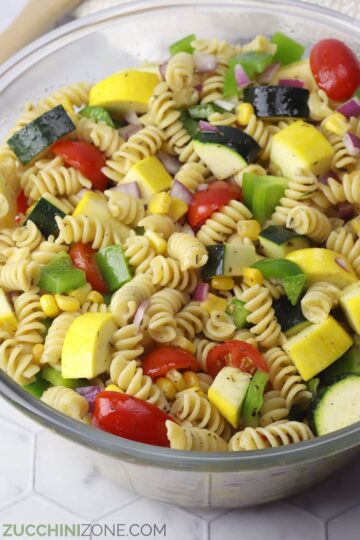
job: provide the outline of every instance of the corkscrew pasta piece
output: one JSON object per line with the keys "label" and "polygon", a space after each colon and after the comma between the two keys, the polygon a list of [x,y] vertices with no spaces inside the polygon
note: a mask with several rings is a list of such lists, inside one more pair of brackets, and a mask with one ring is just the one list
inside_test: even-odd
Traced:
{"label": "corkscrew pasta piece", "polygon": [[55,220],[59,229],[59,235],[56,243],[64,243],[69,245],[75,242],[90,243],[93,249],[98,250],[104,247],[117,243],[121,244],[130,234],[130,229],[126,226],[118,222],[112,222],[103,224],[96,218],[91,218],[85,215],[71,216],[68,215],[63,218],[56,216]]}
{"label": "corkscrew pasta piece", "polygon": [[175,318],[178,329],[188,339],[192,341],[195,337],[195,335],[201,333],[204,329],[209,318],[209,313],[202,307],[200,302],[192,301],[185,306],[184,306],[182,310],[178,312]]}
{"label": "corkscrew pasta piece", "polygon": [[71,325],[80,314],[77,312],[64,312],[57,316],[53,321],[48,331],[44,344],[44,349],[40,361],[41,364],[49,364],[60,372],[61,366],[61,355],[65,337]]}
{"label": "corkscrew pasta piece", "polygon": [[15,243],[18,248],[28,248],[29,252],[35,250],[43,240],[42,234],[37,227],[32,221],[28,220],[24,226],[19,228],[14,231],[13,236]]}
{"label": "corkscrew pasta piece", "polygon": [[167,434],[170,444],[170,448],[178,450],[189,450],[207,452],[220,452],[228,450],[228,446],[226,441],[218,435],[208,430],[194,427],[185,426],[181,426],[170,420],[166,421]]}
{"label": "corkscrew pasta piece", "polygon": [[33,357],[26,346],[22,345],[14,338],[7,338],[0,346],[0,368],[10,377],[16,382],[21,385],[29,384],[34,381],[36,375],[40,370],[39,366],[34,362]]}
{"label": "corkscrew pasta piece", "polygon": [[78,82],[63,87],[53,92],[48,96],[39,102],[40,107],[44,104],[49,108],[53,108],[64,100],[68,100],[72,106],[80,108],[81,107],[88,104],[89,93],[92,85],[87,82]]}
{"label": "corkscrew pasta piece", "polygon": [[261,449],[273,447],[283,446],[312,439],[314,436],[308,426],[302,422],[290,421],[288,422],[277,422],[266,427],[261,427],[255,428],[247,427],[242,431],[235,434],[229,441],[229,451],[243,451]]}
{"label": "corkscrew pasta piece", "polygon": [[291,360],[289,356],[279,347],[275,347],[265,352],[264,357],[269,369],[269,379],[275,390],[280,391],[280,395],[286,400],[286,407],[290,410],[293,405],[303,403],[309,402],[312,396]]}
{"label": "corkscrew pasta piece", "polygon": [[329,116],[333,111],[329,105],[329,98],[323,90],[319,89],[315,89],[310,92],[308,103],[310,111],[310,118],[315,121],[321,121]]}
{"label": "corkscrew pasta piece", "polygon": [[267,171],[261,166],[257,164],[250,164],[242,169],[242,170],[235,174],[231,177],[231,180],[241,188],[242,188],[243,178],[244,174],[247,173],[260,176],[268,174],[267,173]]}
{"label": "corkscrew pasta piece", "polygon": [[184,163],[176,174],[174,179],[182,184],[188,189],[193,192],[197,191],[198,186],[206,181],[209,172],[207,168],[202,162],[194,163]]}
{"label": "corkscrew pasta piece", "polygon": [[5,139],[7,140],[13,135],[24,127],[31,122],[49,110],[49,107],[36,106],[30,102],[27,102],[24,107],[24,111],[22,115],[18,119],[15,124],[7,134]]}
{"label": "corkscrew pasta piece", "polygon": [[276,207],[274,212],[271,217],[271,221],[277,225],[285,226],[287,222],[289,212],[300,204],[304,205],[316,190],[318,185],[316,177],[312,174],[301,170],[298,170],[295,176],[289,179],[288,187],[285,191],[284,196],[280,200],[280,204]]}
{"label": "corkscrew pasta piece", "polygon": [[257,118],[255,114],[252,114],[249,120],[249,122],[244,130],[244,132],[250,136],[258,143],[262,150],[261,154],[259,156],[260,161],[269,161],[272,135],[278,129],[274,126],[266,126],[262,121]]}
{"label": "corkscrew pasta piece", "polygon": [[242,46],[242,52],[248,52],[253,51],[269,53],[273,55],[276,52],[277,46],[269,41],[269,39],[263,35],[257,35],[252,41]]}
{"label": "corkscrew pasta piece", "polygon": [[109,158],[120,149],[121,145],[124,143],[124,139],[120,136],[119,131],[106,124],[101,122],[97,123],[87,118],[81,118],[77,125],[77,133],[79,140],[83,140],[93,144]]}
{"label": "corkscrew pasta piece", "polygon": [[110,305],[110,310],[117,324],[121,327],[127,324],[129,320],[133,317],[140,303],[146,299],[151,297],[155,292],[155,288],[151,281],[150,277],[147,275],[136,275],[131,281],[127,283],[117,291],[116,291],[112,297]]}
{"label": "corkscrew pasta piece", "polygon": [[276,319],[274,310],[272,307],[272,299],[269,290],[265,287],[256,284],[245,291],[241,294],[240,299],[245,303],[245,307],[250,313],[247,318],[247,320],[251,325],[250,332],[256,336],[256,339],[263,348],[268,349],[277,345],[280,341],[281,328]]}
{"label": "corkscrew pasta piece", "polygon": [[240,220],[250,219],[252,215],[245,205],[238,201],[233,200],[221,208],[218,212],[214,212],[211,216],[201,227],[196,236],[204,246],[225,242],[227,238],[237,230],[237,225]]}
{"label": "corkscrew pasta piece", "polygon": [[264,279],[263,284],[269,291],[273,299],[278,300],[281,296],[286,294],[285,293],[284,288],[282,284],[272,280]]}
{"label": "corkscrew pasta piece", "polygon": [[330,312],[337,304],[341,293],[340,289],[331,283],[325,282],[318,282],[311,285],[305,294],[301,301],[301,307],[304,317],[312,323],[319,323],[324,321],[328,316]]}
{"label": "corkscrew pasta piece", "polygon": [[191,87],[193,82],[195,67],[195,61],[192,54],[185,52],[179,52],[171,57],[167,64],[165,80],[169,88],[174,92],[180,92],[187,87]]}
{"label": "corkscrew pasta piece", "polygon": [[184,233],[179,233],[175,232],[169,237],[167,250],[169,255],[180,262],[181,271],[185,271],[189,269],[199,268],[205,265],[208,259],[207,251],[201,241],[190,234]]}
{"label": "corkscrew pasta piece", "polygon": [[91,182],[83,176],[80,172],[73,168],[68,168],[64,167],[54,168],[49,167],[40,171],[36,174],[30,176],[25,192],[29,198],[35,201],[45,193],[49,193],[53,195],[68,195],[75,194],[83,188],[91,189]]}
{"label": "corkscrew pasta piece", "polygon": [[217,65],[214,71],[207,76],[203,82],[201,92],[201,103],[205,104],[207,103],[211,103],[217,100],[223,99],[224,88],[225,78],[228,68],[229,64],[229,58],[228,54],[217,54]]}
{"label": "corkscrew pasta piece", "polygon": [[68,251],[69,247],[63,244],[59,244],[55,243],[55,237],[51,234],[46,241],[45,239],[32,253],[31,256],[34,261],[41,265],[45,265],[52,261],[59,253]]}
{"label": "corkscrew pasta piece", "polygon": [[272,390],[265,392],[263,398],[263,404],[261,408],[260,414],[260,418],[259,422],[261,427],[265,427],[276,422],[283,420],[287,418],[289,414],[289,410],[286,406],[286,402],[285,398],[281,396],[280,392],[277,390]]}
{"label": "corkscrew pasta piece", "polygon": [[331,230],[331,223],[326,215],[315,208],[307,207],[309,206],[299,205],[292,209],[288,214],[286,224],[287,228],[295,230],[298,234],[307,236],[316,242],[320,243],[325,242],[329,235]]}
{"label": "corkscrew pasta piece", "polygon": [[180,262],[168,257],[159,255],[154,257],[150,264],[149,272],[150,272],[153,284],[159,286],[164,287],[175,288],[180,291],[189,292],[193,292],[197,285],[198,281],[196,270],[192,269],[182,271],[180,267]]}
{"label": "corkscrew pasta piece", "polygon": [[334,251],[347,258],[354,270],[358,277],[360,278],[360,240],[358,237],[355,241],[352,232],[348,232],[344,229],[340,229],[331,232],[327,240],[326,245],[327,249]]}
{"label": "corkscrew pasta piece", "polygon": [[357,169],[349,173],[344,173],[342,176],[342,183],[344,191],[345,200],[351,203],[360,204],[360,169]]}
{"label": "corkscrew pasta piece", "polygon": [[145,217],[138,222],[138,227],[144,227],[145,231],[153,231],[161,235],[166,240],[174,233],[178,230],[178,226],[173,222],[171,218],[165,215],[158,215],[154,214]]}
{"label": "corkscrew pasta piece", "polygon": [[170,413],[175,419],[185,425],[189,423],[194,427],[203,428],[222,436],[225,430],[227,430],[227,423],[213,404],[208,401],[208,399],[200,395],[195,391],[191,389],[187,389],[178,393],[175,400],[171,406]]}
{"label": "corkscrew pasta piece", "polygon": [[22,291],[26,292],[31,290],[37,283],[40,277],[41,266],[37,262],[25,260],[12,260],[14,261],[9,261],[0,269],[0,285],[4,290],[5,292],[18,291]]}
{"label": "corkscrew pasta piece", "polygon": [[135,226],[145,215],[145,206],[142,200],[121,191],[106,190],[105,194],[108,200],[108,205],[111,215],[122,223],[131,227]]}
{"label": "corkscrew pasta piece", "polygon": [[151,302],[146,312],[146,317],[148,318],[147,329],[150,336],[154,341],[161,343],[167,343],[173,341],[176,336],[176,323],[175,314],[180,310],[182,306],[188,302],[189,296],[185,293],[168,288],[165,288],[151,296]]}
{"label": "corkscrew pasta piece", "polygon": [[240,51],[239,47],[228,44],[226,41],[215,38],[211,40],[203,39],[195,39],[191,44],[195,51],[204,54],[217,56],[222,56],[230,58]]}
{"label": "corkscrew pasta piece", "polygon": [[209,115],[208,120],[212,125],[227,126],[234,126],[237,122],[237,115],[233,113],[229,112],[224,112],[222,113],[216,112]]}
{"label": "corkscrew pasta piece", "polygon": [[244,328],[237,331],[234,336],[233,339],[243,341],[251,345],[257,349],[258,349],[259,345],[255,335],[248,329]]}
{"label": "corkscrew pasta piece", "polygon": [[207,357],[209,353],[218,343],[212,341],[205,338],[195,338],[194,342],[196,349],[196,357],[203,371],[206,373],[207,369],[206,364]]}
{"label": "corkscrew pasta piece", "polygon": [[155,250],[151,247],[150,242],[146,236],[133,236],[126,239],[125,244],[125,248],[124,254],[128,261],[130,266],[135,269],[135,274],[145,274],[149,270],[152,260],[155,258],[156,254]]}
{"label": "corkscrew pasta piece", "polygon": [[109,311],[108,306],[104,303],[91,302],[87,301],[81,307],[81,313],[105,313]]}
{"label": "corkscrew pasta piece", "polygon": [[326,132],[326,130],[323,130],[324,135],[326,136],[329,142],[332,146],[334,150],[334,155],[331,162],[331,169],[335,172],[345,169],[349,171],[355,167],[356,163],[356,157],[352,156],[349,152],[344,143],[343,137],[335,134]]}
{"label": "corkscrew pasta piece", "polygon": [[115,333],[112,340],[115,350],[121,353],[126,360],[133,360],[139,357],[145,351],[142,345],[143,335],[139,329],[138,325],[134,324],[128,324],[118,329]]}
{"label": "corkscrew pasta piece", "polygon": [[224,341],[230,339],[235,335],[236,327],[231,317],[227,313],[220,311],[212,311],[209,318],[206,323],[203,331],[206,337],[212,340],[217,341]]}
{"label": "corkscrew pasta piece", "polygon": [[58,156],[54,158],[46,158],[38,160],[35,163],[20,174],[20,185],[23,190],[26,197],[29,199],[30,193],[34,186],[34,181],[40,171],[43,171],[47,169],[59,169],[65,166],[62,158]]}
{"label": "corkscrew pasta piece", "polygon": [[45,316],[40,306],[40,301],[39,290],[37,288],[22,294],[14,299],[14,309],[16,317],[18,321],[18,327],[14,336],[18,343],[22,345],[32,345],[38,343],[43,343],[44,339],[45,326],[42,321],[44,320]]}
{"label": "corkscrew pasta piece", "polygon": [[82,396],[78,394],[75,390],[61,386],[56,386],[48,389],[42,394],[41,400],[46,404],[65,415],[75,420],[84,421],[86,416],[89,411],[89,405],[87,400]]}

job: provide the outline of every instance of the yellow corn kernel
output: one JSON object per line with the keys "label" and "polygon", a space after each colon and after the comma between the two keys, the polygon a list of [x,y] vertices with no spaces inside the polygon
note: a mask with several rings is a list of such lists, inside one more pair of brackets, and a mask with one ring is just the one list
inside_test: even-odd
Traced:
{"label": "yellow corn kernel", "polygon": [[326,117],[322,124],[323,128],[337,135],[342,136],[350,129],[350,125],[345,116],[338,112],[336,112]]}
{"label": "yellow corn kernel", "polygon": [[183,374],[183,378],[185,382],[187,388],[193,387],[197,387],[201,384],[200,383],[199,379],[196,373],[191,371],[185,371]]}
{"label": "yellow corn kernel", "polygon": [[186,385],[183,377],[181,373],[175,369],[172,369],[167,372],[166,377],[169,380],[174,384],[177,391],[181,391],[185,389]]}
{"label": "yellow corn kernel", "polygon": [[60,312],[59,308],[55,300],[54,296],[47,294],[40,296],[40,305],[42,310],[47,317],[54,318],[58,316]]}
{"label": "yellow corn kernel", "polygon": [[61,311],[68,312],[75,312],[79,310],[80,308],[80,301],[76,298],[68,296],[57,294],[55,296],[55,300],[58,307]]}
{"label": "yellow corn kernel", "polygon": [[237,229],[238,235],[242,238],[247,238],[253,241],[257,241],[261,230],[261,227],[258,221],[254,220],[241,220],[238,222]]}
{"label": "yellow corn kernel", "polygon": [[100,304],[104,303],[104,298],[102,294],[97,291],[93,290],[87,296],[87,300],[90,302]]}
{"label": "yellow corn kernel", "polygon": [[241,125],[246,126],[249,124],[251,116],[254,114],[254,110],[253,106],[249,103],[243,103],[238,106],[237,111],[237,122]]}
{"label": "yellow corn kernel", "polygon": [[105,389],[105,391],[109,391],[114,392],[123,393],[123,392],[118,386],[114,384],[109,384]]}
{"label": "yellow corn kernel", "polygon": [[170,208],[172,199],[170,195],[166,192],[161,192],[159,193],[155,193],[150,200],[148,207],[149,211],[153,214],[167,214]]}
{"label": "yellow corn kernel", "polygon": [[33,359],[36,364],[39,364],[40,360],[44,350],[44,345],[39,343],[35,345],[34,346],[32,351],[33,357]]}
{"label": "yellow corn kernel", "polygon": [[256,284],[261,285],[263,284],[263,276],[260,270],[248,267],[243,269],[243,280],[245,284],[251,287],[252,286]]}
{"label": "yellow corn kernel", "polygon": [[83,305],[86,301],[91,290],[91,285],[87,282],[85,285],[81,287],[70,292],[69,291],[69,296],[79,299],[80,305]]}
{"label": "yellow corn kernel", "polygon": [[158,255],[164,254],[166,252],[167,248],[167,243],[165,239],[159,234],[157,232],[150,230],[145,231],[145,235],[148,239],[150,243],[150,244],[155,250]]}
{"label": "yellow corn kernel", "polygon": [[195,354],[196,350],[196,346],[189,340],[183,336],[178,335],[170,344],[176,346],[180,347],[188,352],[192,354]]}
{"label": "yellow corn kernel", "polygon": [[210,313],[213,311],[226,311],[227,307],[227,303],[226,299],[217,296],[213,294],[209,293],[206,300],[205,301],[201,303],[201,306]]}
{"label": "yellow corn kernel", "polygon": [[218,290],[225,291],[231,290],[235,285],[235,281],[230,277],[213,277],[211,281],[211,287]]}
{"label": "yellow corn kernel", "polygon": [[174,400],[177,392],[177,390],[173,382],[163,377],[158,377],[160,378],[156,379],[155,383],[163,392],[166,398],[171,401]]}

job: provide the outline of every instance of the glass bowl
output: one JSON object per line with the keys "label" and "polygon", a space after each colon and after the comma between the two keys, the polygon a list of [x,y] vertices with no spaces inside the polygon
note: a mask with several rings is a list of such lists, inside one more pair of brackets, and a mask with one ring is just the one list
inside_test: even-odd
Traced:
{"label": "glass bowl", "polygon": [[[190,33],[196,33],[198,37],[226,39],[231,42],[247,41],[259,33],[267,35],[280,30],[309,46],[319,38],[336,37],[345,41],[360,55],[360,29],[358,23],[345,16],[326,9],[296,1],[229,0],[222,2],[211,0],[166,0],[146,1],[130,3],[98,13],[60,28],[41,38],[14,56],[0,68],[0,137],[4,136],[19,115],[26,100],[34,100],[66,84],[83,80],[93,82],[119,69],[148,60],[165,59],[169,44]],[[141,444],[115,437],[74,421],[58,413],[25,392],[4,374],[0,372],[0,393],[17,408],[40,423],[92,451],[90,457],[103,472],[126,487],[140,494],[180,505],[223,507],[236,507],[257,504],[285,496],[303,489],[325,477],[343,464],[355,454],[359,443],[360,425],[356,424],[327,436],[291,446],[252,452],[213,454],[175,451]]]}

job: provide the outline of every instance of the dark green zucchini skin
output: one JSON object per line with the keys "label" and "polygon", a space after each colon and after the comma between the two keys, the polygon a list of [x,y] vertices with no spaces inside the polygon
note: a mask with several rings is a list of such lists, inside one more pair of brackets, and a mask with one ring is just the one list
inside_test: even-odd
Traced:
{"label": "dark green zucchini skin", "polygon": [[297,330],[301,330],[305,326],[311,324],[305,318],[302,313],[301,304],[297,303],[294,307],[286,297],[281,297],[277,300],[274,300],[273,305],[275,312],[276,318],[280,325],[282,330],[287,336],[295,334]]}
{"label": "dark green zucchini skin", "polygon": [[59,105],[54,108],[46,112],[28,124],[12,136],[7,142],[9,146],[14,152],[23,165],[27,165],[60,139],[69,134],[75,130],[75,126],[62,105]]}
{"label": "dark green zucchini skin", "polygon": [[207,143],[218,144],[229,148],[242,156],[246,161],[248,163],[255,161],[261,151],[261,149],[257,142],[249,135],[239,129],[228,126],[217,126],[217,132],[200,132],[195,135],[195,139],[196,139],[203,143]]}
{"label": "dark green zucchini skin", "polygon": [[54,205],[44,197],[41,197],[37,202],[28,217],[27,221],[32,221],[46,238],[50,235],[57,235],[58,229],[55,219],[56,215],[62,218],[65,217],[65,213]]}
{"label": "dark green zucchini skin", "polygon": [[207,246],[208,260],[206,264],[202,269],[202,279],[205,281],[209,281],[213,277],[219,275],[219,276],[223,275],[224,260],[225,254],[225,244],[219,244]]}
{"label": "dark green zucchini skin", "polygon": [[277,86],[253,86],[244,89],[244,101],[251,104],[257,117],[266,118],[280,118],[278,117],[309,119],[310,113],[308,102],[309,96],[309,91],[303,88],[282,86]]}

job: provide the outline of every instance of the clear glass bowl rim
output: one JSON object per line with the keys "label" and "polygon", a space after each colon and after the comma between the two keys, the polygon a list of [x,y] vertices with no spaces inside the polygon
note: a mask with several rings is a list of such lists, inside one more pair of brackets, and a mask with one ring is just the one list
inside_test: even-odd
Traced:
{"label": "clear glass bowl rim", "polygon": [[[199,471],[225,471],[264,469],[279,466],[289,466],[330,456],[355,447],[360,443],[360,422],[328,435],[291,446],[256,451],[225,453],[209,453],[176,451],[135,442],[114,436],[80,423],[64,416],[24,391],[5,374],[0,371],[0,393],[8,402],[35,421],[75,442],[102,453],[129,461],[165,468]],[[186,8],[195,4],[205,7],[222,7],[229,6],[233,9],[274,12],[284,15],[292,13],[305,19],[316,16],[324,23],[335,23],[360,42],[360,30],[355,26],[359,22],[328,8],[296,0],[225,0],[221,2],[214,0],[151,0],[140,0],[105,10],[65,25],[43,36],[16,54],[0,67],[0,91],[10,83],[14,74],[34,63],[50,44],[56,45],[59,40],[65,45],[64,36],[69,35],[73,36],[86,29],[96,28],[102,23],[159,9]]]}

